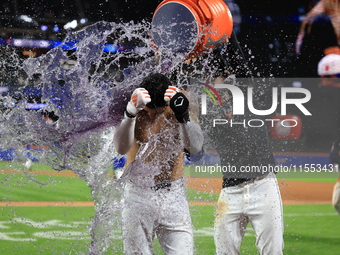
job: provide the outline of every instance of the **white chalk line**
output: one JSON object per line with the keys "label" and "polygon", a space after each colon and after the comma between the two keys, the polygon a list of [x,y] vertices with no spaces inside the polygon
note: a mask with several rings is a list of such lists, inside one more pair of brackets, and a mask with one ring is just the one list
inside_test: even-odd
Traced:
{"label": "white chalk line", "polygon": [[[24,218],[13,218],[9,221],[0,221],[0,240],[9,241],[33,242],[39,239],[70,240],[90,240],[90,234],[86,231],[79,231],[79,229],[75,231],[69,231],[70,228],[77,228],[80,226],[87,226],[92,223],[89,221],[73,221],[64,223],[63,221],[56,219],[52,219],[48,221],[42,222]],[[288,213],[284,214],[284,217],[338,217],[337,212],[329,213]],[[193,230],[195,237],[214,237],[214,229],[213,225],[208,227],[203,227]],[[18,224],[28,225],[38,231],[36,231],[30,234],[22,231],[17,231],[18,227]],[[256,234],[250,224],[246,228],[245,236],[253,236]],[[115,230],[113,238],[119,240],[121,236],[120,232]],[[64,227],[69,230],[55,230],[54,227]]]}

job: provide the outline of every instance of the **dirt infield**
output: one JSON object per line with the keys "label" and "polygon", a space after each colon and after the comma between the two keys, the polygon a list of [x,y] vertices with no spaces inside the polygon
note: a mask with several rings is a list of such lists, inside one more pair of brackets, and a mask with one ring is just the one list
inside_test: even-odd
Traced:
{"label": "dirt infield", "polygon": [[[289,181],[285,181],[279,180],[279,185],[283,202],[283,204],[331,204],[332,194],[334,183],[311,182]],[[194,188],[200,191],[217,194],[220,193],[222,185],[222,178],[189,178],[187,181],[188,187]],[[52,202],[44,201],[32,201],[20,202],[0,201],[0,206],[93,206],[93,202],[89,201],[60,202],[50,201]],[[33,174],[42,174],[75,177],[78,176],[72,172],[41,171],[34,171]],[[213,205],[217,202],[193,201],[189,201],[190,205]],[[1,170],[0,172],[13,173],[18,173],[21,171],[11,170]]]}
{"label": "dirt infield", "polygon": [[[285,204],[330,204],[331,202],[334,183],[309,182],[291,181],[279,181],[279,185],[283,202]],[[214,193],[220,193],[222,184],[222,179],[216,178],[210,178],[212,179],[204,178],[198,178],[194,179],[188,179],[188,187],[195,187],[197,190],[202,191]]]}

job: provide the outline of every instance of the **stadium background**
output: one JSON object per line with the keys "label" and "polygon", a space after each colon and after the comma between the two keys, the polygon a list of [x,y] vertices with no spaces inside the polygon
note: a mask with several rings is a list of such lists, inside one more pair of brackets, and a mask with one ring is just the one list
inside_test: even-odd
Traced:
{"label": "stadium background", "polygon": [[[1,11],[0,22],[0,45],[2,64],[2,68],[0,76],[0,86],[9,88],[15,92],[20,86],[20,79],[14,70],[6,66],[6,61],[10,59],[10,52],[3,46],[12,45],[22,57],[37,56],[46,52],[51,48],[61,43],[67,32],[78,30],[85,26],[101,20],[117,22],[141,22],[142,20],[151,21],[152,15],[156,7],[161,1],[149,1],[145,5],[143,0],[131,0],[101,1],[87,0],[61,1],[5,0]],[[299,27],[305,15],[314,3],[313,1],[284,1],[262,0],[254,2],[237,0],[236,2],[240,7],[242,18],[241,28],[238,39],[245,52],[249,52],[250,65],[255,74],[265,77],[289,78],[294,65],[295,53],[295,42]],[[332,142],[339,133],[340,129],[339,107],[339,90],[331,88],[322,88],[311,86],[305,86],[311,91],[312,99],[305,105],[308,110],[313,113],[312,117],[305,118],[297,108],[288,109],[288,114],[297,114],[302,120],[302,132],[298,139],[273,139],[274,151],[282,151],[328,153]],[[139,47],[140,42],[132,40],[128,42],[122,42],[123,47]],[[37,92],[32,89],[27,96],[35,97]],[[129,63],[122,63],[123,68]],[[112,46],[113,51],[118,49]],[[291,86],[290,83],[283,86]]]}
{"label": "stadium background", "polygon": [[[17,175],[3,170],[14,168],[10,161],[0,166],[0,177],[1,211],[0,226],[9,226],[8,230],[2,227],[1,232],[11,236],[30,239],[25,242],[4,241],[4,235],[0,236],[3,241],[0,250],[1,254],[76,254],[74,250],[84,250],[86,245],[79,235],[74,239],[63,240],[62,236],[54,239],[37,238],[33,233],[40,232],[39,224],[35,227],[34,222],[45,223],[57,219],[64,224],[72,225],[70,231],[74,231],[75,222],[86,222],[80,226],[81,231],[86,231],[84,226],[93,214],[92,207],[80,207],[72,205],[72,201],[91,201],[90,191],[84,182],[60,176],[51,176],[36,172],[41,166],[33,165],[32,175],[42,182],[49,182],[48,186],[29,182],[21,171]],[[14,94],[21,86],[15,71],[6,66],[5,62],[10,60],[7,44],[24,58],[45,53],[63,39],[68,31],[76,30],[100,20],[120,22],[150,20],[154,10],[160,1],[148,1],[138,0],[96,1],[92,0],[56,1],[4,0],[0,18],[0,43],[2,70],[0,70],[0,87],[8,87]],[[241,45],[247,52],[251,50],[252,57],[251,66],[264,76],[272,75],[276,77],[289,78],[289,74],[295,55],[294,50],[296,37],[300,23],[313,1],[263,1],[242,1],[236,1],[241,10],[242,17],[241,32],[238,36]],[[331,191],[335,178],[332,174],[329,178],[304,180],[301,176],[291,184],[285,179],[280,181],[280,186],[283,190],[286,233],[285,238],[286,243],[285,254],[338,254],[339,224],[338,217],[330,204]],[[297,139],[272,139],[277,162],[287,164],[312,163],[329,162],[329,149],[333,140],[340,132],[339,91],[331,88],[306,87],[312,92],[312,98],[306,108],[317,114],[303,121],[302,135]],[[211,231],[214,206],[219,190],[213,190],[216,186],[211,182],[199,183],[206,193],[190,191],[189,197],[191,201],[208,202],[210,206],[200,207],[196,205],[191,207],[195,226],[202,235],[197,237],[200,254],[212,254],[213,246]],[[243,254],[256,254],[254,247],[254,238],[251,231],[246,231],[251,234],[246,238]],[[51,223],[45,232],[52,230],[55,236],[66,229],[59,225],[54,229]],[[50,201],[59,201],[63,199],[65,207],[60,207],[61,203],[56,206]],[[46,202],[45,206],[38,207],[32,201]],[[13,201],[28,202],[19,206],[14,206]],[[40,96],[30,91],[28,97]],[[294,109],[290,109],[290,114],[300,114]],[[299,204],[304,205],[289,205],[288,201]],[[46,42],[47,47],[41,47],[41,42]],[[68,30],[64,29],[65,24],[71,25]],[[130,42],[134,48],[139,42]],[[56,173],[43,167],[43,171]],[[307,181],[308,185],[303,187],[303,181]],[[21,235],[19,231],[23,231],[26,235]],[[78,25],[72,28],[75,23],[75,19]],[[19,222],[20,218],[27,220]]]}

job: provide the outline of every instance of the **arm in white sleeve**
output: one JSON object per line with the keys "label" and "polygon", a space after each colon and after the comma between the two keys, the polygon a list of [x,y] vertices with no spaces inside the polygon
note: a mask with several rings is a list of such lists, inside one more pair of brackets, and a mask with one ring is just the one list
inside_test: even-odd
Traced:
{"label": "arm in white sleeve", "polygon": [[180,123],[180,133],[182,140],[183,140],[185,149],[190,152],[190,154],[192,157],[196,155],[201,152],[203,147],[204,137],[202,131],[200,127],[197,123],[189,121],[190,122],[184,123]]}
{"label": "arm in white sleeve", "polygon": [[113,138],[113,142],[116,150],[119,154],[123,155],[127,153],[131,147],[134,141],[134,136],[135,122],[136,122],[135,118],[130,118],[126,116],[124,118],[116,130]]}

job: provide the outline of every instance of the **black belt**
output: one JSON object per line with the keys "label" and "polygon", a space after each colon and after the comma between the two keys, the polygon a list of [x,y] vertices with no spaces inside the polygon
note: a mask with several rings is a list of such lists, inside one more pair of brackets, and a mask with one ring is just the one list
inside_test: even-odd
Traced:
{"label": "black belt", "polygon": [[163,183],[157,184],[154,186],[150,188],[155,191],[156,191],[160,189],[170,188],[171,186],[171,182],[167,182]]}
{"label": "black belt", "polygon": [[245,182],[252,180],[251,178],[240,178],[238,179],[224,179],[223,181],[222,188],[224,188],[238,185]]}
{"label": "black belt", "polygon": [[269,174],[267,173],[259,177],[253,178],[248,178],[228,179],[223,179],[222,188],[230,187],[238,185],[242,183],[256,180],[260,180],[264,178]]}

